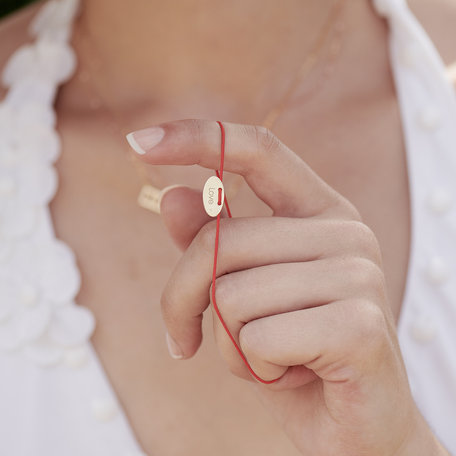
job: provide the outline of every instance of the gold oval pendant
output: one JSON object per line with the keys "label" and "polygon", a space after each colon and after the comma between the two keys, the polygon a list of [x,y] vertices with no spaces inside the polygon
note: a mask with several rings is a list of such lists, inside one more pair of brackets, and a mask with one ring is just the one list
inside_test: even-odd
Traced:
{"label": "gold oval pendant", "polygon": [[[222,181],[216,176],[210,176],[207,180],[204,186],[202,195],[204,208],[208,215],[212,217],[216,217],[221,211],[223,207],[224,199],[224,189]],[[220,197],[221,204],[218,204],[219,198],[219,189],[221,189],[221,199]]]}

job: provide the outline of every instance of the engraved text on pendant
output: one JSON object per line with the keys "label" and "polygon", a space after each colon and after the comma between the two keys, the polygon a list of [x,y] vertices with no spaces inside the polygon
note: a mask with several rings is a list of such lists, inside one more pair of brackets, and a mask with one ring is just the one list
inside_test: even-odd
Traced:
{"label": "engraved text on pendant", "polygon": [[[209,177],[204,186],[202,195],[204,207],[208,215],[212,217],[216,217],[221,211],[223,207],[224,197],[224,189],[222,181],[216,176]],[[219,200],[219,189],[221,189],[221,196]],[[221,204],[217,203],[221,200]]]}

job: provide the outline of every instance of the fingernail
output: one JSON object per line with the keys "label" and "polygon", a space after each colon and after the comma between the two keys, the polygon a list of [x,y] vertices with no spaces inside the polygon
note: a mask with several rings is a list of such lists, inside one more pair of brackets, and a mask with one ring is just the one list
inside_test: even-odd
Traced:
{"label": "fingernail", "polygon": [[161,141],[164,136],[165,132],[163,128],[159,127],[152,127],[132,132],[126,135],[126,139],[130,145],[138,154],[143,155],[149,150],[155,146]]}
{"label": "fingernail", "polygon": [[166,339],[169,353],[171,357],[175,359],[179,359],[183,358],[183,353],[181,349],[177,344],[171,337],[167,331],[166,333]]}

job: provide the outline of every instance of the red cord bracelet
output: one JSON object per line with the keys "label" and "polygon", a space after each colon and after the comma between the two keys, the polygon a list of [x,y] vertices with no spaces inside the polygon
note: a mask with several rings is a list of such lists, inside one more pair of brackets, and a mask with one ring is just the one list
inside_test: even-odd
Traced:
{"label": "red cord bracelet", "polygon": [[[209,215],[213,216],[217,214],[216,232],[214,258],[213,274],[212,279],[212,298],[213,306],[222,325],[235,347],[251,374],[260,382],[266,384],[270,384],[278,381],[281,377],[271,380],[264,380],[255,373],[251,367],[242,351],[234,339],[221,315],[216,302],[215,293],[216,270],[219,239],[220,223],[222,204],[222,195],[230,218],[232,217],[226,196],[224,195],[223,184],[218,188],[218,197],[217,204],[219,207],[211,213],[208,211]],[[225,131],[223,125],[220,121],[217,121],[221,129],[221,152],[220,173],[216,170],[216,174],[221,184],[223,181],[224,152],[225,148]],[[212,192],[209,197],[207,192],[203,191],[203,199],[205,202],[205,209],[207,206],[206,201],[213,202]],[[214,176],[208,179],[216,179]]]}

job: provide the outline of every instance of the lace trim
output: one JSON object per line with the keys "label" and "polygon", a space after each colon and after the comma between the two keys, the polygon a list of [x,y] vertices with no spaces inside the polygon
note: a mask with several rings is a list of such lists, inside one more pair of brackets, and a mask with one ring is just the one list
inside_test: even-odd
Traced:
{"label": "lace trim", "polygon": [[76,58],[68,42],[71,32],[71,25],[78,7],[77,0],[52,0],[46,4],[32,22],[28,32],[37,39],[32,43],[21,46],[10,58],[2,74],[2,82],[9,89],[5,98],[0,104],[0,351],[13,351],[41,365],[56,365],[89,340],[95,325],[94,317],[88,309],[77,305],[74,300],[80,288],[80,275],[74,253],[69,246],[55,237],[52,225],[48,223],[49,211],[48,205],[54,196],[58,185],[58,177],[53,165],[61,153],[60,140],[55,128],[56,119],[53,104],[58,85],[70,78],[76,68]]}

